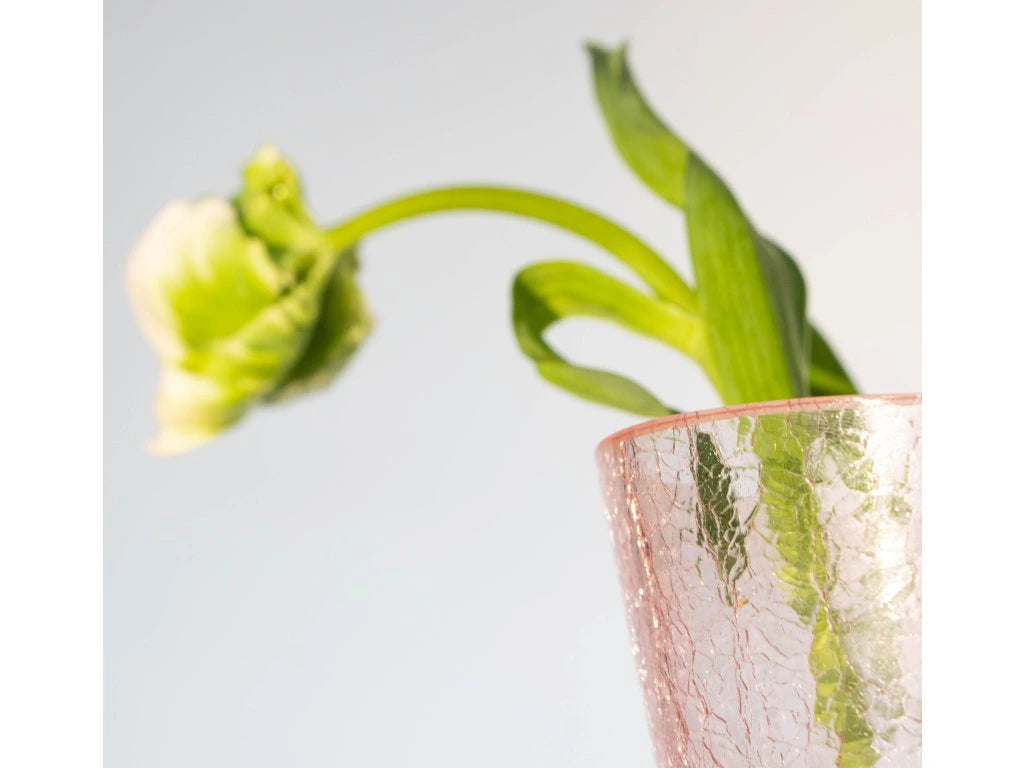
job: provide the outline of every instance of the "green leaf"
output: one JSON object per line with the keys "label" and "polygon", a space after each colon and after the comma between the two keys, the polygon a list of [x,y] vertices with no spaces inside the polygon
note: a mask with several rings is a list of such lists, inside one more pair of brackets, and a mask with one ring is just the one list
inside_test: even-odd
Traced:
{"label": "green leaf", "polygon": [[[796,263],[782,248],[757,233],[722,180],[665,126],[643,99],[628,69],[625,48],[612,52],[590,47],[599,102],[616,147],[629,166],[653,192],[686,212],[690,251],[696,273],[698,299],[720,381],[719,390],[727,404],[779,399],[810,394],[846,394],[856,389],[824,338],[806,320],[806,289]],[[864,713],[863,683],[847,657],[844,638],[832,619],[831,578],[816,496],[805,475],[812,431],[796,429],[788,418],[760,418],[751,443],[762,460],[763,499],[786,566],[779,577],[791,588],[793,608],[814,631],[809,665],[818,683],[816,718],[835,732],[842,744],[839,761],[843,768],[866,768],[877,761],[873,732]],[[728,595],[734,585],[733,568],[742,562],[742,550],[730,550],[739,530],[728,487],[728,475],[709,435],[697,434],[694,472],[700,497],[699,519],[702,543],[714,557]]]}
{"label": "green leaf", "polygon": [[304,352],[289,372],[267,397],[267,401],[275,401],[325,387],[337,376],[370,332],[373,323],[366,302],[355,280],[358,263],[354,248],[342,253],[322,294],[320,313]]}
{"label": "green leaf", "polygon": [[612,51],[591,43],[588,47],[591,59],[593,79],[598,101],[613,140],[623,159],[650,189],[671,204],[681,208],[684,202],[684,178],[689,152],[688,148],[663,122],[650,107],[639,90],[628,67],[626,45]]}
{"label": "green leaf", "polygon": [[714,361],[721,378],[720,392],[726,405],[792,398],[808,394],[809,388],[799,375],[808,349],[796,339],[804,312],[803,284],[790,259],[756,233],[723,181],[696,155],[691,155],[686,174],[687,219],[690,253],[696,275],[698,296]]}
{"label": "green leaf", "polygon": [[845,370],[826,340],[817,329],[811,328],[811,349],[810,387],[812,396],[832,396],[852,394],[857,394],[856,386]]}
{"label": "green leaf", "polygon": [[843,424],[843,412],[795,412],[758,417],[751,436],[751,446],[761,463],[761,503],[773,535],[771,540],[783,561],[778,576],[790,592],[790,604],[803,623],[813,630],[808,666],[816,682],[815,720],[835,732],[840,745],[837,767],[844,768],[870,768],[879,760],[876,737],[868,719],[869,686],[850,657],[849,622],[843,618],[835,593],[840,585],[830,556],[828,535],[821,521],[821,507],[815,488],[815,465],[823,448],[840,467],[857,466],[858,445],[848,439],[863,432]]}
{"label": "green leaf", "polygon": [[547,380],[583,398],[646,416],[661,416],[676,412],[633,381],[614,373],[573,365],[560,356],[543,338],[544,331],[555,322],[571,316],[586,316],[604,319],[683,351],[699,360],[707,357],[706,341],[700,321],[674,305],[651,297],[591,267],[579,263],[558,261],[535,264],[518,272],[513,285],[513,326],[520,348],[536,365],[539,373]]}
{"label": "green leaf", "polygon": [[[626,45],[613,50],[591,44],[588,48],[591,59],[593,80],[601,110],[613,141],[622,158],[644,184],[656,194],[682,210],[687,208],[687,169],[690,163],[691,150],[657,115],[638,88],[628,65]],[[801,385],[796,391],[816,395],[856,393],[856,388],[822,335],[801,316],[806,301],[802,278],[793,259],[775,244],[755,241],[766,286],[769,290],[773,313],[786,339],[785,343],[795,354],[787,359],[790,380]],[[776,284],[781,286],[779,295],[774,293]]]}
{"label": "green leaf", "polygon": [[806,312],[806,290],[804,281],[798,266],[789,254],[772,241],[759,236],[757,240],[758,258],[767,292],[787,356],[790,380],[795,384],[797,396],[810,395],[808,383],[811,345],[811,329]]}
{"label": "green leaf", "polygon": [[735,506],[731,484],[732,476],[712,435],[705,432],[693,431],[691,443],[691,468],[698,494],[697,527],[697,543],[706,548],[713,560],[722,582],[722,597],[730,607],[736,604],[736,582],[747,568],[748,558],[745,543],[745,536],[739,511]]}

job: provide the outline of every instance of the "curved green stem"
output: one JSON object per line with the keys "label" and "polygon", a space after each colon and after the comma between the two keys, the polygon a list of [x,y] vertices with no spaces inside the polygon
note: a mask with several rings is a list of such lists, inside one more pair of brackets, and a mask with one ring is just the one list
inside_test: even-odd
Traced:
{"label": "curved green stem", "polygon": [[339,250],[353,245],[366,234],[393,223],[429,213],[462,210],[486,211],[513,214],[545,222],[574,233],[605,249],[637,273],[658,296],[695,315],[699,312],[696,297],[691,288],[659,254],[630,232],[596,213],[571,203],[539,193],[500,187],[465,186],[440,188],[398,198],[359,214],[329,230],[328,235],[333,245]]}

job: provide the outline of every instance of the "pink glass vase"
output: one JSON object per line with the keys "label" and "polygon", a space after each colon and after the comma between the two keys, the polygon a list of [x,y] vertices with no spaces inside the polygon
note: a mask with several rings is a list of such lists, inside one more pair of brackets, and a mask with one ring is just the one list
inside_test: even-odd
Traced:
{"label": "pink glass vase", "polygon": [[920,618],[921,614],[920,396],[814,398],[681,415],[645,423],[604,440],[598,451],[636,656],[659,766],[666,768],[855,768],[920,766],[921,730]]}

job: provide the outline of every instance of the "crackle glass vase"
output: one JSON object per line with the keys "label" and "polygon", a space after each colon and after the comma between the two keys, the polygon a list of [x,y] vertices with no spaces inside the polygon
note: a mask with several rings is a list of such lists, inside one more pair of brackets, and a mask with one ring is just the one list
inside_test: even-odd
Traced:
{"label": "crackle glass vase", "polygon": [[921,758],[921,609],[920,396],[814,398],[680,415],[642,424],[604,440],[598,452],[632,636],[658,763],[661,768],[850,768],[919,766]]}

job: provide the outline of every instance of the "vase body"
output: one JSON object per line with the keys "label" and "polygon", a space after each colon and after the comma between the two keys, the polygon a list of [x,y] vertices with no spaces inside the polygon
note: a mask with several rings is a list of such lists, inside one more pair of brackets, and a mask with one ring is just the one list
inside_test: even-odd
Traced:
{"label": "vase body", "polygon": [[606,439],[598,449],[608,512],[658,765],[662,768],[850,768],[919,766],[921,743],[921,610],[920,397],[908,396],[817,398],[691,414],[650,422]]}

